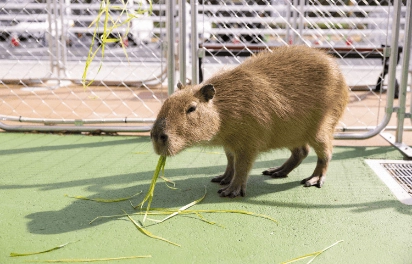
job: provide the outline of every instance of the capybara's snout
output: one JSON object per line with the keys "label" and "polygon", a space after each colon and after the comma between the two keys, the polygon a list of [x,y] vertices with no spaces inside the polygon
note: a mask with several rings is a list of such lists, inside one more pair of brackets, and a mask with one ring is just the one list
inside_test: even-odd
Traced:
{"label": "capybara's snout", "polygon": [[161,119],[156,120],[150,132],[150,135],[155,152],[159,155],[167,155],[166,150],[168,147],[169,137],[167,133],[165,132],[165,128],[166,120],[163,118],[159,118]]}
{"label": "capybara's snout", "polygon": [[153,142],[154,143],[159,144],[163,144],[163,145],[167,143],[168,139],[168,135],[163,132],[160,132],[152,131],[150,135]]}

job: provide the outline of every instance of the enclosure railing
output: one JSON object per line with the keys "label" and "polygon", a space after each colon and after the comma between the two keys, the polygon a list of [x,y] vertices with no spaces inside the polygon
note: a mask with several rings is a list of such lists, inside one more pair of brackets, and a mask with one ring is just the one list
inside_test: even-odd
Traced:
{"label": "enclosure railing", "polygon": [[[239,57],[243,49],[247,53],[253,53],[253,49],[272,48],[270,41],[263,41],[270,35],[275,37],[274,41],[282,44],[301,43],[311,46],[319,46],[319,36],[324,36],[328,34],[333,34],[344,40],[346,45],[356,51],[357,46],[351,41],[347,41],[351,36],[360,34],[369,36],[363,46],[371,46],[376,49],[377,43],[370,40],[377,32],[373,31],[363,25],[376,25],[382,22],[386,18],[371,18],[367,15],[363,18],[354,19],[347,16],[344,12],[367,12],[366,10],[376,10],[376,7],[363,9],[359,6],[345,7],[338,7],[339,11],[346,15],[339,19],[331,16],[326,19],[328,24],[345,23],[351,24],[355,27],[348,30],[329,26],[326,30],[321,29],[318,23],[322,21],[318,18],[312,18],[305,15],[309,12],[327,12],[334,11],[337,7],[326,6],[305,6],[306,1],[286,1],[285,5],[280,5],[275,9],[269,5],[253,5],[253,12],[241,20],[241,15],[248,11],[248,5],[225,5],[221,6],[211,5],[204,5],[202,11],[213,15],[205,16],[205,20],[215,24],[221,23],[221,28],[214,28],[204,29],[204,33],[215,35],[223,34],[223,37],[215,37],[215,45],[200,45],[199,53],[203,56],[207,53],[217,56],[233,56],[235,61],[239,62]],[[335,133],[335,139],[364,139],[372,137],[384,131],[391,119],[393,113],[397,113],[396,140],[388,133],[381,134],[390,142],[407,156],[412,157],[412,148],[402,143],[402,136],[404,129],[404,116],[412,117],[410,113],[406,115],[406,100],[410,47],[410,26],[411,10],[409,2],[406,9],[402,7],[402,1],[394,1],[394,5],[383,7],[380,11],[387,13],[387,26],[391,25],[392,29],[385,32],[385,28],[380,28],[379,34],[384,34],[388,40],[387,32],[391,32],[390,45],[385,41],[382,57],[384,61],[390,58],[388,68],[389,73],[386,106],[383,120],[376,127],[362,129],[343,126],[340,133]],[[400,32],[402,32],[404,56],[402,64],[400,94],[396,91],[400,103],[399,107],[394,107],[395,90],[399,89],[396,77],[396,70],[398,62],[398,57]],[[262,17],[262,12],[269,12],[274,10],[278,16]],[[231,39],[235,45],[224,45],[224,37]],[[326,40],[326,46],[333,50],[335,45],[330,41]],[[233,12],[236,17],[228,17],[218,13],[223,14]],[[197,80],[196,74],[200,71],[194,70],[192,79]],[[192,57],[192,65],[196,64],[197,58]],[[364,130],[364,133],[354,133],[353,130]],[[219,62],[219,58],[213,58],[215,62]],[[267,25],[262,27],[256,26],[256,24]],[[191,46],[197,46],[194,40]],[[210,52],[209,48],[215,49]],[[393,8],[391,13],[389,7]],[[226,36],[231,33],[231,37]]]}
{"label": "enclosure railing", "polygon": [[[351,109],[347,109],[348,116],[355,120],[350,124],[342,123],[335,138],[346,139],[353,138],[360,139],[372,137],[387,128],[396,129],[396,145],[402,141],[402,132],[410,127],[404,126],[404,120],[412,115],[406,111],[407,76],[410,48],[410,4],[404,7],[401,1],[381,1],[376,5],[361,5],[351,1],[351,5],[323,4],[315,0],[278,0],[234,1],[224,0],[179,1],[177,6],[171,1],[154,1],[150,12],[140,14],[134,25],[125,23],[111,32],[119,37],[119,43],[108,43],[103,59],[97,58],[91,65],[90,76],[96,80],[89,88],[83,89],[80,85],[93,34],[97,34],[96,44],[104,30],[103,26],[104,16],[95,21],[101,7],[100,1],[70,3],[66,0],[56,1],[49,0],[44,4],[28,1],[11,1],[0,3],[0,28],[1,32],[0,55],[4,66],[0,71],[0,128],[5,130],[32,131],[88,131],[121,132],[149,131],[162,102],[174,91],[177,70],[181,82],[197,83],[199,79],[199,59],[202,59],[202,71],[209,76],[223,66],[232,67],[244,60],[239,52],[230,49],[230,45],[236,45],[247,52],[253,44],[266,48],[279,45],[304,44],[316,47],[336,49],[343,46],[358,54],[360,60],[354,61],[343,56],[338,57],[344,72],[348,76],[353,96],[365,109],[361,115],[369,115],[377,120],[376,125],[366,122]],[[147,1],[125,1],[128,12],[119,11],[120,2],[112,1],[110,15],[124,22],[138,5]],[[383,99],[384,89],[376,90],[375,85],[365,85],[364,79],[376,78],[386,66],[389,75],[381,85],[388,85]],[[361,52],[361,48],[382,50],[383,63],[370,60]],[[376,97],[379,104],[386,99],[383,111],[384,117],[380,121],[380,106],[375,108],[363,103],[363,97]],[[221,53],[225,52],[230,55],[205,57],[206,45],[221,45]],[[397,80],[400,80],[399,91],[399,106],[395,106],[394,96],[397,89]],[[398,117],[396,126],[390,125],[391,117],[396,112]],[[355,90],[363,85],[366,95],[359,95]],[[394,47],[402,47],[401,65],[397,59],[399,49]],[[100,24],[99,28],[88,27],[93,21]],[[29,34],[27,43],[18,39]],[[186,72],[191,72],[189,79]]]}

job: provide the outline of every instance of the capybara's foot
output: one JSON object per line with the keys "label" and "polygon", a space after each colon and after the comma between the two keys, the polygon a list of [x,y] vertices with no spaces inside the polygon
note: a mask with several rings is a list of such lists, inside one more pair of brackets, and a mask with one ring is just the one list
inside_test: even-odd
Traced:
{"label": "capybara's foot", "polygon": [[305,187],[315,186],[319,188],[321,188],[324,183],[325,179],[325,176],[313,176],[306,178],[301,181],[301,184],[304,184]]}
{"label": "capybara's foot", "polygon": [[218,191],[219,192],[221,197],[226,197],[233,198],[239,196],[240,196],[244,197],[246,193],[246,187],[242,185],[230,185],[228,186],[223,188]]}
{"label": "capybara's foot", "polygon": [[219,175],[221,176],[216,176],[211,179],[211,182],[217,182],[221,184],[219,185],[226,185],[230,183],[231,179],[231,177],[228,177],[224,175]]}
{"label": "capybara's foot", "polygon": [[279,170],[280,167],[272,167],[274,168],[270,168],[262,172],[263,176],[264,175],[270,176],[270,175],[278,170]]}
{"label": "capybara's foot", "polygon": [[262,172],[263,175],[267,175],[272,177],[273,178],[284,178],[288,176],[288,172],[284,171],[282,167],[283,166],[279,167],[270,168]]}

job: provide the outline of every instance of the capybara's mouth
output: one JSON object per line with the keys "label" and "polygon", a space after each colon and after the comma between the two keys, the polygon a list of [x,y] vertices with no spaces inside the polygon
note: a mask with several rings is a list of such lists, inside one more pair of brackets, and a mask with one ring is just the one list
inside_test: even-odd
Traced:
{"label": "capybara's mouth", "polygon": [[168,157],[176,155],[179,152],[173,152],[167,145],[163,146],[160,147],[155,144],[153,144],[154,149],[156,154],[162,156],[166,156]]}

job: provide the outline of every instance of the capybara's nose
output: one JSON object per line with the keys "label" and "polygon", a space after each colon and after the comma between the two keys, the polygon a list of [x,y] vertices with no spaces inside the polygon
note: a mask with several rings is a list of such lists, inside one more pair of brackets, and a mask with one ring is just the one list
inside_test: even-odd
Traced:
{"label": "capybara's nose", "polygon": [[168,140],[168,136],[164,131],[165,124],[165,120],[164,118],[161,118],[157,119],[153,126],[152,131],[151,129],[150,135],[151,139],[157,143],[166,144],[166,143]]}
{"label": "capybara's nose", "polygon": [[167,142],[168,138],[168,136],[167,135],[162,133],[162,134],[159,135],[159,141],[163,143],[164,144]]}
{"label": "capybara's nose", "polygon": [[150,133],[150,136],[152,140],[158,143],[165,144],[168,140],[168,135],[162,132],[158,133],[152,130]]}

